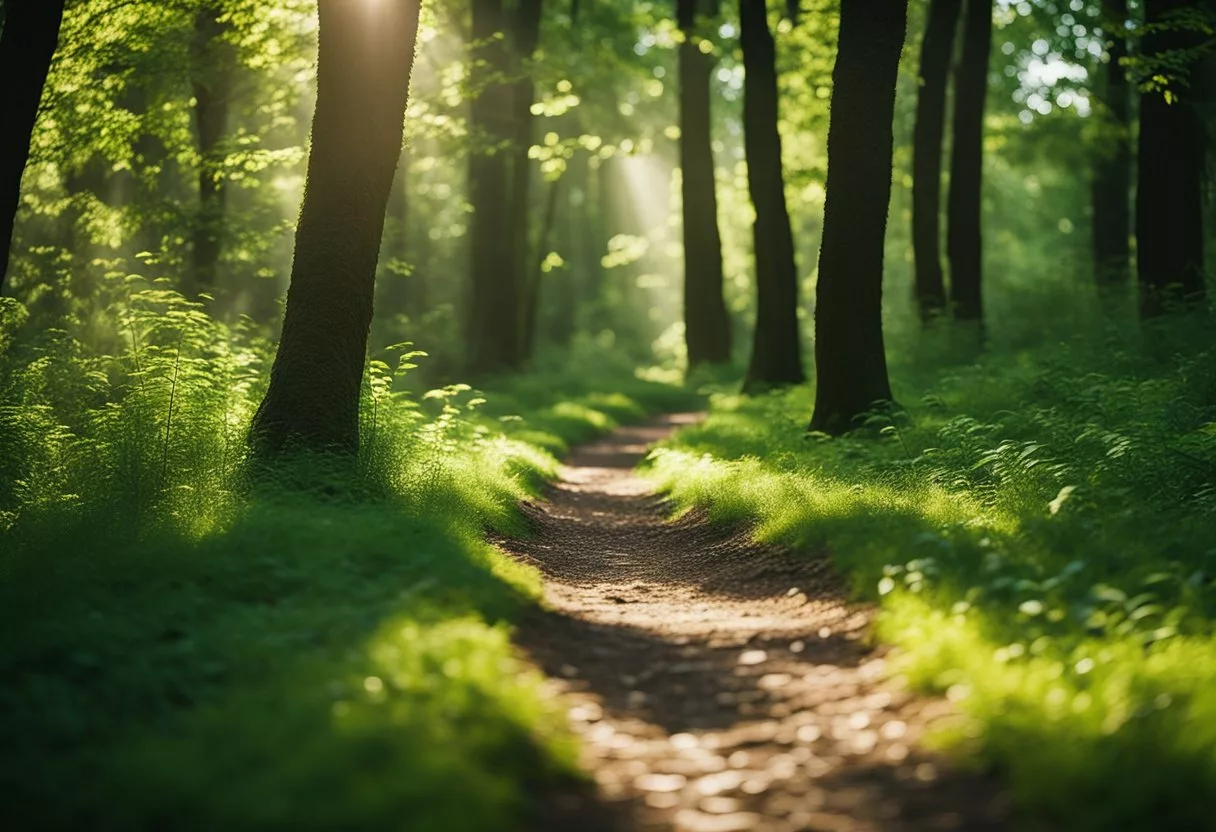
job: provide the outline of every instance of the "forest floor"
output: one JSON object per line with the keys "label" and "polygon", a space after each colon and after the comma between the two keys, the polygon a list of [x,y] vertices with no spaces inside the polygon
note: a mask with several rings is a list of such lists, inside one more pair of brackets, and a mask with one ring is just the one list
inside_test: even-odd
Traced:
{"label": "forest floor", "polygon": [[549,675],[568,703],[570,722],[583,741],[583,765],[596,781],[595,794],[564,794],[550,801],[543,828],[591,830],[673,829],[690,832],[817,830],[836,832],[869,830],[1006,829],[1010,802],[994,779],[952,768],[946,760],[921,747],[921,738],[940,721],[953,718],[950,703],[913,696],[887,677],[883,648],[869,645],[870,609],[847,601],[847,589],[822,552],[798,555],[774,546],[755,543],[745,529],[724,529],[693,513],[670,522],[663,502],[633,470],[652,444],[699,417],[682,413],[626,429],[572,451],[544,503],[526,506],[534,535],[498,541],[505,550],[544,572],[546,608],[520,622],[517,642]]}

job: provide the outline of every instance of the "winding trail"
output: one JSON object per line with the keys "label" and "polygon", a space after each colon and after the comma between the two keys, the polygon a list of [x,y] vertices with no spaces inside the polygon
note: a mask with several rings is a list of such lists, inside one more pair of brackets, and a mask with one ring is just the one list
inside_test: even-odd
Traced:
{"label": "winding trail", "polygon": [[824,557],[795,556],[779,548],[755,544],[745,532],[717,529],[695,515],[670,523],[661,502],[632,470],[653,443],[698,417],[685,413],[627,429],[573,451],[546,503],[527,507],[536,535],[499,543],[503,548],[544,571],[548,609],[523,622],[516,640],[565,695],[572,725],[584,741],[584,765],[597,781],[596,793],[554,796],[539,827],[548,830],[678,830],[682,832],[822,832],[1005,829],[1008,824],[1007,801],[991,778],[949,770],[942,760],[916,748],[927,726],[952,716],[947,703],[913,697],[884,679],[883,651],[866,646],[869,609],[846,603],[844,587]]}

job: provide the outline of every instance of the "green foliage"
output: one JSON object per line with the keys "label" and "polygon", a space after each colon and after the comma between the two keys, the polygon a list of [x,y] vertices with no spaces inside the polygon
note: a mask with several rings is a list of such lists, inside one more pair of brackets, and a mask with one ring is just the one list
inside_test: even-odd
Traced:
{"label": "green foliage", "polygon": [[959,358],[946,333],[930,333],[916,347],[900,342],[893,371],[906,416],[876,415],[865,435],[834,441],[803,433],[813,403],[808,388],[750,400],[720,395],[708,423],[687,429],[651,458],[655,476],[679,507],[701,506],[722,522],[756,521],[756,536],[830,556],[851,577],[860,596],[880,604],[878,635],[900,647],[897,668],[918,688],[945,693],[967,717],[944,739],[973,752],[1009,777],[1025,812],[1076,829],[1200,828],[1210,823],[1208,796],[1216,786],[1216,693],[1210,685],[1216,668],[1216,499],[1216,359],[1206,315],[1152,326],[1139,343],[1120,328],[1029,349],[997,349],[976,360]]}
{"label": "green foliage", "polygon": [[484,530],[523,532],[517,509],[557,468],[551,451],[685,396],[671,386],[626,377],[618,384],[611,371],[577,382],[588,392],[565,402],[558,393],[575,374],[528,378],[485,397],[458,383],[421,395],[405,392],[418,352],[370,365],[362,409],[364,444],[357,464],[321,457],[297,457],[271,472],[246,468],[245,430],[265,383],[271,347],[240,325],[226,327],[163,286],[131,277],[108,284],[111,320],[67,320],[68,330],[31,331],[25,309],[7,299],[0,310],[0,596],[0,660],[5,820],[21,828],[297,828],[487,830],[524,828],[535,792],[575,775],[573,742],[535,674],[520,664],[508,640],[510,620],[538,600],[538,576],[485,543]]}

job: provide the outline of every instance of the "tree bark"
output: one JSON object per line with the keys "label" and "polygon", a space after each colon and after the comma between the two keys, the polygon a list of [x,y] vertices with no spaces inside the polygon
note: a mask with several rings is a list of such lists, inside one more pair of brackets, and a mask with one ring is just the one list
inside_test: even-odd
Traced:
{"label": "tree bark", "polygon": [[751,358],[743,389],[750,393],[804,382],[798,315],[799,303],[796,257],[784,191],[781,136],[779,130],[779,99],[775,41],[768,26],[766,0],[740,0],[741,40],[745,71],[743,117],[749,191],[756,213],[753,233],[757,296],[757,309]]}
{"label": "tree bark", "polygon": [[31,139],[43,91],[57,45],[64,9],[64,0],[6,0],[4,24],[0,40],[0,107],[0,246],[4,247],[0,259],[0,294],[4,294],[15,220],[20,200],[21,181],[29,156]]}
{"label": "tree bark", "polygon": [[856,420],[877,405],[891,400],[882,329],[883,248],[891,187],[894,103],[898,67],[906,29],[907,0],[842,0],[838,54],[834,71],[828,146],[827,192],[817,288],[816,345],[817,393],[810,429],[838,435],[856,426]]}
{"label": "tree bark", "polygon": [[[1205,155],[1203,122],[1183,77],[1170,83],[1171,101],[1160,91],[1146,91],[1140,98],[1139,170],[1136,204],[1137,255],[1142,317],[1151,317],[1162,313],[1171,302],[1195,303],[1205,296],[1204,273],[1203,192]],[[1142,44],[1146,57],[1197,46],[1200,36],[1180,29],[1146,33]],[[1184,0],[1145,0],[1146,23],[1167,22],[1170,13],[1192,5]]]}
{"label": "tree bark", "polygon": [[992,33],[992,0],[965,0],[962,33],[962,52],[955,76],[955,98],[948,212],[947,248],[950,267],[950,295],[956,317],[962,320],[982,321],[982,261],[981,196],[983,153],[983,123],[988,84],[988,71]]}
{"label": "tree bark", "polygon": [[941,255],[941,174],[948,79],[962,0],[930,0],[920,57],[919,80],[913,143],[912,242],[914,253],[914,295],[922,320],[929,320],[943,312],[946,297]]}
{"label": "tree bark", "polygon": [[517,253],[522,242],[512,237],[515,227],[510,218],[510,148],[516,138],[511,84],[507,82],[508,56],[505,40],[503,0],[472,0],[472,36],[474,43],[469,79],[476,92],[470,106],[470,121],[475,141],[486,143],[487,147],[474,149],[469,160],[468,189],[473,211],[469,229],[470,251],[470,288],[467,342],[468,369],[476,374],[515,369],[522,365],[522,294]]}
{"label": "tree bark", "polygon": [[346,0],[320,0],[317,99],[304,200],[296,234],[296,248],[282,334],[266,395],[253,421],[251,440],[255,455],[266,460],[296,449],[354,454],[358,447],[358,407],[372,311],[377,262],[388,197],[401,150],[404,120],[418,24],[418,2],[351,3]]}
{"label": "tree bark", "polygon": [[543,265],[548,253],[557,218],[558,200],[561,188],[561,177],[549,183],[544,215],[538,237],[535,257],[525,264],[524,276],[527,289],[524,314],[523,332],[525,355],[529,361],[533,358],[536,347],[542,283],[544,279]]}
{"label": "tree bark", "polygon": [[1107,137],[1100,141],[1093,162],[1091,190],[1093,265],[1095,282],[1100,287],[1125,285],[1130,277],[1131,173],[1130,92],[1126,71],[1119,61],[1128,55],[1125,23],[1128,18],[1127,0],[1103,0],[1104,24],[1109,30],[1108,61],[1103,68],[1097,91],[1103,119],[1103,132]]}
{"label": "tree bark", "polygon": [[223,242],[227,198],[224,168],[225,155],[222,143],[227,132],[232,82],[236,58],[234,47],[222,40],[228,26],[219,20],[219,8],[208,6],[199,11],[196,17],[192,83],[195,102],[194,112],[197,132],[199,163],[198,177],[199,205],[194,227],[190,279],[185,294],[212,293],[215,289]]}
{"label": "tree bark", "polygon": [[698,0],[677,0],[677,22],[685,36],[679,47],[680,127],[679,151],[681,171],[684,260],[685,271],[684,288],[685,337],[690,369],[702,364],[720,364],[730,361],[731,344],[730,321],[723,296],[724,278],[717,210],[711,119],[710,89],[714,58],[701,51],[696,37]]}
{"label": "tree bark", "polygon": [[528,153],[534,141],[534,118],[531,108],[535,100],[535,84],[529,63],[534,56],[539,44],[543,4],[541,0],[518,0],[514,15],[513,47],[517,77],[514,83],[513,100],[515,135],[512,158],[511,204],[512,238],[518,243],[514,265],[523,294],[522,317],[519,330],[521,362],[530,360],[533,355],[536,307],[539,302],[539,270],[534,268],[530,234],[531,222],[532,162]]}

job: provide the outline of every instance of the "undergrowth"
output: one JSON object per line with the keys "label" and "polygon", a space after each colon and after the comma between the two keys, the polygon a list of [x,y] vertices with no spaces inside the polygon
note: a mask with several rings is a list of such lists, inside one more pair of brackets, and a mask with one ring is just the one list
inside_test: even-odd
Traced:
{"label": "undergrowth", "polygon": [[296,458],[271,476],[247,476],[245,431],[265,384],[272,347],[249,329],[218,323],[171,291],[133,279],[111,281],[105,321],[69,321],[62,330],[34,332],[15,303],[0,306],[0,677],[0,790],[5,828],[178,829],[298,828],[480,830],[528,828],[529,795],[573,774],[573,742],[534,675],[515,659],[508,638],[511,619],[538,598],[538,576],[484,543],[484,530],[520,531],[516,505],[556,472],[555,454],[572,442],[688,397],[671,386],[608,375],[510,379],[485,395],[460,384],[420,393],[405,392],[416,352],[371,362],[362,409],[364,443],[356,465],[319,457]]}
{"label": "undergrowth", "polygon": [[993,348],[976,359],[958,359],[974,351],[931,334],[915,347],[896,351],[892,375],[906,413],[893,420],[876,414],[861,435],[834,440],[804,432],[814,402],[809,386],[758,398],[718,395],[707,423],[684,430],[651,457],[652,473],[679,507],[703,507],[721,522],[754,522],[756,536],[814,553],[827,550],[863,597],[879,602],[878,636],[899,647],[898,669],[919,689],[945,693],[966,717],[940,740],[1005,773],[1027,818],[1047,819],[1073,830],[1208,828],[1216,777],[1216,496],[1216,355],[1208,317],[1165,319],[1130,339],[1127,326],[1030,349]]}

